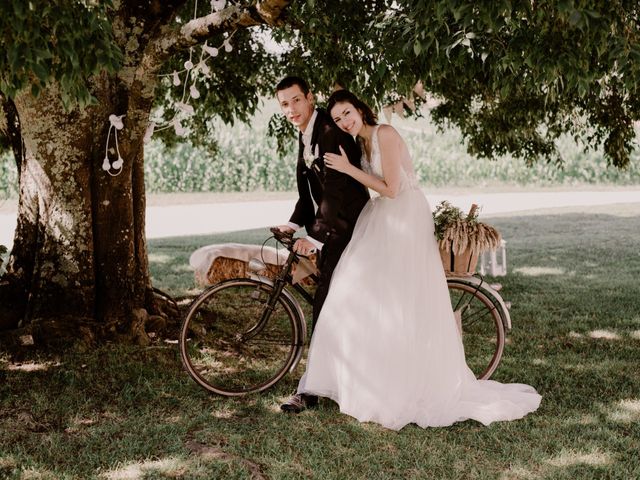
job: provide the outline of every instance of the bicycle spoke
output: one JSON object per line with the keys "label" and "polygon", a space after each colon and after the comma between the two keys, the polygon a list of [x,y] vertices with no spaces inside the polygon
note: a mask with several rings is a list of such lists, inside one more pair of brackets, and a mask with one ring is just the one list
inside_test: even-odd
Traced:
{"label": "bicycle spoke", "polygon": [[[454,311],[458,311],[461,310],[460,305],[463,300],[465,300],[466,296],[470,294],[467,292],[463,292],[459,297],[457,300],[457,302],[453,308]],[[470,304],[469,303],[468,301],[466,305]]]}
{"label": "bicycle spoke", "polygon": [[488,308],[484,305],[478,308],[474,311],[471,310],[471,306],[465,309],[463,307],[463,314],[462,318],[463,326],[465,325],[470,326],[479,321],[486,319],[487,316],[491,316],[492,312],[495,310],[495,306]]}

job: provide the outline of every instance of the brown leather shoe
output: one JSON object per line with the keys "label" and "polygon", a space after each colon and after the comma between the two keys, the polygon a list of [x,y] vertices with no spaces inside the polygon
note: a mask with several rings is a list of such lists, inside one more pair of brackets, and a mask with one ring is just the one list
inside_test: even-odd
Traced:
{"label": "brown leather shoe", "polygon": [[299,413],[308,408],[312,408],[318,406],[318,397],[314,395],[300,394],[295,394],[285,401],[280,407],[283,412],[290,413]]}

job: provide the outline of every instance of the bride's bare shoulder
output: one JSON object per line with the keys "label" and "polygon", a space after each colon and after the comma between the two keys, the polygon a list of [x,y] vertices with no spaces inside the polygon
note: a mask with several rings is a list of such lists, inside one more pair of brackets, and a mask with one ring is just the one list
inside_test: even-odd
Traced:
{"label": "bride's bare shoulder", "polygon": [[402,142],[402,138],[398,132],[393,126],[386,124],[381,124],[378,129],[378,137],[380,142],[387,143],[397,143]]}
{"label": "bride's bare shoulder", "polygon": [[378,138],[383,141],[397,140],[401,137],[397,130],[390,125],[385,124],[381,124],[378,128]]}

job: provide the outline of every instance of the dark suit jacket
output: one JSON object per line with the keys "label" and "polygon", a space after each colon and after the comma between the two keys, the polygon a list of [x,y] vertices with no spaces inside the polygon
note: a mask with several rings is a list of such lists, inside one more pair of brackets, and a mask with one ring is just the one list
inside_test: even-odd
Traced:
{"label": "dark suit jacket", "polygon": [[[312,152],[317,155],[309,169],[306,165],[303,156],[304,149],[301,133],[299,139],[299,148],[297,168],[297,184],[300,197],[289,221],[305,227],[309,236],[323,243],[344,237],[349,238],[361,211],[369,198],[368,189],[344,173],[325,167],[323,157],[326,152],[340,154],[339,145],[344,149],[351,163],[360,169],[360,148],[352,137],[338,128],[326,112],[318,108],[311,141]],[[318,207],[317,212],[313,206],[312,195]]]}

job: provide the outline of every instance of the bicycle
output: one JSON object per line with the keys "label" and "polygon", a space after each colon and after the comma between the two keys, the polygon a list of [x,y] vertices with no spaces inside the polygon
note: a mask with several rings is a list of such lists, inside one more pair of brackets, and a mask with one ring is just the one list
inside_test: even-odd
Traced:
{"label": "bicycle", "polygon": [[[293,371],[300,361],[307,338],[307,325],[299,298],[311,305],[314,296],[299,283],[292,283],[292,268],[304,258],[293,251],[294,237],[272,228],[273,237],[289,251],[288,258],[273,279],[262,274],[267,268],[265,263],[257,259],[249,260],[249,278],[237,278],[223,281],[210,287],[194,300],[187,311],[180,329],[179,345],[182,363],[188,373],[200,386],[213,393],[225,396],[240,396],[263,391],[273,386],[289,372]],[[462,329],[467,362],[479,378],[487,379],[495,371],[503,353],[505,338],[505,328],[510,328],[510,319],[507,307],[498,293],[479,277],[452,277],[447,279],[457,320]]]}

